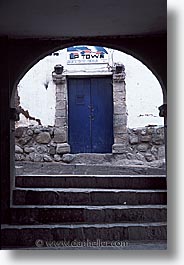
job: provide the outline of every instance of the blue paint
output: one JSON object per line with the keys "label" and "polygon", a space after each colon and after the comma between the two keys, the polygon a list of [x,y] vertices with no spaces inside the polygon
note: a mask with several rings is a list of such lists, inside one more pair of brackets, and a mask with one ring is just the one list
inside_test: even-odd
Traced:
{"label": "blue paint", "polygon": [[75,78],[68,79],[68,88],[69,110],[69,143],[71,147],[71,153],[112,153],[113,135],[113,100],[112,81],[112,77],[99,77],[97,78]]}
{"label": "blue paint", "polygon": [[[87,46],[71,46],[73,47],[68,47],[67,50],[67,52],[81,52],[83,55],[86,51],[91,52],[91,48],[90,48]],[[99,46],[93,46],[93,49],[97,51],[95,52],[99,52],[103,54],[108,54],[107,50],[103,47]]]}

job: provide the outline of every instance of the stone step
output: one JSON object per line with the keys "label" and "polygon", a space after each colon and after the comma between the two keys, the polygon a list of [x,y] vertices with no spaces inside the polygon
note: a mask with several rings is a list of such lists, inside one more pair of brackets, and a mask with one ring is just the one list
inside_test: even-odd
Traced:
{"label": "stone step", "polygon": [[18,205],[150,205],[157,204],[166,205],[167,197],[166,190],[152,190],[114,189],[90,189],[62,188],[58,189],[52,188],[53,189],[45,188],[18,188],[13,191],[13,204]]}
{"label": "stone step", "polygon": [[106,189],[104,188],[121,189],[166,189],[166,175],[40,175],[36,175],[24,175],[16,176],[15,187],[36,188],[101,188]]}
{"label": "stone step", "polygon": [[69,174],[78,175],[127,175],[131,174],[136,175],[134,174],[149,175],[161,175],[166,174],[166,172],[165,168],[157,168],[138,166],[122,166],[102,165],[98,164],[92,165],[79,164],[75,165],[69,165],[58,163],[53,163],[55,162],[50,163],[45,162],[43,163],[39,162],[37,163],[27,162],[23,161],[25,162],[16,162],[16,175],[35,174],[42,175],[48,174],[53,175],[53,174],[60,175]]}
{"label": "stone step", "polygon": [[46,206],[42,205],[40,206],[16,206],[11,210],[12,224],[26,225],[27,224],[36,224],[71,223],[105,223],[142,222],[166,222],[167,218],[167,207],[164,205],[154,205],[132,206],[119,205],[103,206],[90,206],[86,205],[84,206],[68,206],[64,205],[58,206]]}
{"label": "stone step", "polygon": [[89,245],[91,241],[109,242],[119,244],[127,244],[130,242],[144,242],[149,241],[153,242],[162,241],[166,241],[167,237],[167,228],[166,223],[163,222],[159,223],[146,223],[142,224],[138,223],[122,223],[100,224],[87,224],[53,225],[26,225],[22,226],[8,225],[2,225],[1,230],[1,241],[3,248],[38,248],[49,247],[53,246],[66,247],[73,246],[77,240],[77,244],[82,244],[82,241]]}

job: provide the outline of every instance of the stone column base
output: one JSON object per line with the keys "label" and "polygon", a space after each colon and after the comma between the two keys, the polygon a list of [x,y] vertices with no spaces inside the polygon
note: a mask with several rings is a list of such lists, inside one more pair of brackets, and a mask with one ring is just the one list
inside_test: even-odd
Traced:
{"label": "stone column base", "polygon": [[56,153],[61,155],[62,154],[70,153],[70,145],[67,143],[60,143],[62,144],[57,144]]}
{"label": "stone column base", "polygon": [[112,153],[115,154],[124,154],[127,150],[127,144],[113,144],[112,147]]}

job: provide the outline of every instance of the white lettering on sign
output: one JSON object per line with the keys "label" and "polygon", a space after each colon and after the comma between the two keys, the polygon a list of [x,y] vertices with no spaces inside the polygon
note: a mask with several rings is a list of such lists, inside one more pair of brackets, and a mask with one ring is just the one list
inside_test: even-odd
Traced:
{"label": "white lettering on sign", "polygon": [[103,47],[95,46],[75,46],[67,48],[67,64],[107,64],[108,62],[108,54],[107,50]]}

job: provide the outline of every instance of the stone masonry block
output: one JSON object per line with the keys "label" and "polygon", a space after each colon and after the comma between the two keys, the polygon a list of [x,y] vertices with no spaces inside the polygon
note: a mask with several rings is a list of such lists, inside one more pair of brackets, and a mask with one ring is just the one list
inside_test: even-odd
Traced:
{"label": "stone masonry block", "polygon": [[62,84],[60,84],[56,86],[56,94],[60,93],[64,94],[65,88],[66,87]]}
{"label": "stone masonry block", "polygon": [[54,136],[53,141],[56,143],[62,143],[66,142],[67,138],[66,140],[66,131],[63,130],[58,128],[55,128],[54,132]]}
{"label": "stone masonry block", "polygon": [[120,103],[122,104],[117,104],[115,101],[114,106],[114,114],[116,114],[121,115],[119,114],[123,115],[122,114],[126,115],[126,110],[127,110],[125,102]]}
{"label": "stone masonry block", "polygon": [[62,118],[64,117],[60,118],[56,117],[55,122],[55,126],[57,127],[61,127],[59,128],[64,127],[66,126],[66,118]]}
{"label": "stone masonry block", "polygon": [[57,100],[56,103],[56,108],[57,110],[61,109],[65,109],[66,107],[66,101],[64,100]]}
{"label": "stone masonry block", "polygon": [[128,142],[128,135],[125,133],[118,133],[120,134],[115,134],[114,137],[114,143],[117,144],[123,144]]}
{"label": "stone masonry block", "polygon": [[59,154],[71,153],[70,152],[70,145],[66,143],[62,143],[64,144],[58,144],[56,149],[56,153]]}
{"label": "stone masonry block", "polygon": [[52,146],[50,146],[49,151],[50,156],[51,155],[55,155],[56,151],[56,147]]}
{"label": "stone masonry block", "polygon": [[44,144],[46,144],[50,142],[51,141],[51,137],[49,133],[47,132],[41,132],[41,134],[40,132],[36,138],[37,143]]}
{"label": "stone masonry block", "polygon": [[117,125],[119,126],[114,126],[114,135],[118,134],[125,133],[127,132],[127,128],[126,125]]}
{"label": "stone masonry block", "polygon": [[127,149],[127,145],[125,144],[114,144],[112,147],[112,153],[114,154],[118,153],[116,154],[121,154],[126,153]]}
{"label": "stone masonry block", "polygon": [[75,157],[75,155],[71,154],[65,154],[63,155],[61,160],[66,163],[69,163],[73,161]]}
{"label": "stone masonry block", "polygon": [[145,136],[142,135],[140,139],[142,142],[150,142],[151,140],[151,136],[149,135],[143,135]]}
{"label": "stone masonry block", "polygon": [[19,127],[15,129],[15,137],[20,138],[22,137],[25,131],[25,127]]}
{"label": "stone masonry block", "polygon": [[149,145],[145,143],[141,143],[143,144],[139,144],[137,147],[138,151],[142,152],[146,152],[148,149]]}
{"label": "stone masonry block", "polygon": [[118,83],[114,82],[113,85],[113,89],[114,93],[118,92],[122,92],[125,93],[126,92],[125,87],[125,83],[124,82],[122,83]]}
{"label": "stone masonry block", "polygon": [[55,115],[57,118],[66,117],[66,109],[56,109],[56,114]]}
{"label": "stone masonry block", "polygon": [[118,115],[114,115],[113,121],[114,125],[114,127],[121,125],[126,125],[127,123],[127,115],[122,115],[124,114],[120,115],[122,114]]}
{"label": "stone masonry block", "polygon": [[113,101],[116,102],[121,102],[125,101],[126,97],[126,94],[123,92],[117,92],[113,94]]}
{"label": "stone masonry block", "polygon": [[130,134],[129,139],[130,144],[135,144],[139,143],[139,139],[137,135],[131,135]]}
{"label": "stone masonry block", "polygon": [[22,154],[23,152],[23,150],[20,146],[16,145],[15,146],[15,153]]}
{"label": "stone masonry block", "polygon": [[159,147],[158,148],[158,155],[159,159],[161,159],[165,158],[165,146],[164,145]]}

